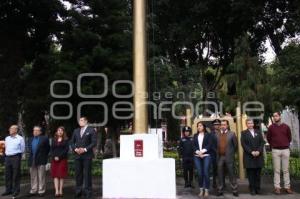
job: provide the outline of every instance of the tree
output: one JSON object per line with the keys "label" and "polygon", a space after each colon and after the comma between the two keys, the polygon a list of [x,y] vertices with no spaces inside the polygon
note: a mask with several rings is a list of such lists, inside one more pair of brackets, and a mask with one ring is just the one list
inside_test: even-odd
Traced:
{"label": "tree", "polygon": [[[18,115],[23,112],[21,109],[24,102],[23,94],[29,91],[24,89],[24,85],[28,82],[24,78],[24,66],[30,66],[35,67],[34,60],[41,54],[47,53],[52,42],[54,36],[59,37],[61,30],[61,21],[58,20],[58,16],[63,17],[65,13],[64,7],[59,0],[50,1],[44,0],[31,0],[27,1],[17,0],[4,0],[0,2],[0,24],[1,28],[0,33],[0,62],[1,66],[0,79],[1,84],[0,101],[0,113],[1,133],[4,133],[8,126],[18,121]],[[39,94],[35,93],[35,97]]]}
{"label": "tree", "polygon": [[[212,0],[206,1],[191,0],[187,1],[173,0],[167,0],[153,1],[149,1],[150,14],[149,17],[150,37],[151,82],[156,82],[159,86],[150,85],[151,91],[162,92],[167,89],[174,92],[183,91],[192,91],[196,90],[201,93],[202,98],[195,99],[196,101],[203,100],[211,100],[216,101],[220,99],[207,99],[209,91],[218,92],[226,78],[232,77],[232,82],[236,78],[237,74],[242,72],[231,68],[242,60],[236,59],[250,59],[252,63],[246,64],[262,71],[267,75],[267,71],[262,64],[264,58],[260,55],[265,51],[264,42],[269,37],[273,46],[282,45],[285,40],[298,32],[298,23],[299,11],[296,1],[270,1],[266,0],[262,1],[258,0],[251,1],[243,0],[234,1],[228,0],[216,1]],[[245,100],[253,92],[259,91],[266,94],[254,97],[268,103],[271,90],[266,80],[262,77],[257,77],[260,83],[253,89],[253,84],[242,79],[235,85],[236,89],[240,89],[236,96]],[[245,36],[247,32],[247,56],[238,54],[241,46],[236,40]],[[227,101],[228,109],[232,112],[234,103]],[[266,103],[267,110],[269,110],[278,102],[274,102],[275,104]],[[226,100],[232,99],[232,96],[223,96],[220,98]],[[250,83],[252,87],[243,91]],[[202,112],[196,114],[201,114],[208,107],[203,107]],[[168,74],[162,78],[162,74]],[[280,26],[284,29],[279,30]],[[272,35],[275,31],[276,35]],[[180,111],[184,114],[183,110]]]}
{"label": "tree", "polygon": [[300,4],[299,0],[264,0],[263,12],[257,15],[256,18],[257,23],[254,29],[256,39],[269,38],[274,51],[278,56],[282,50],[282,44],[285,42],[287,38],[291,38],[296,36],[300,30],[300,22],[299,24],[300,16]]}
{"label": "tree", "polygon": [[[69,12],[69,18],[64,21],[67,27],[61,42],[61,50],[59,56],[59,61],[57,70],[54,75],[54,79],[62,79],[71,81],[76,89],[78,75],[85,73],[102,73],[106,75],[108,79],[108,87],[103,86],[103,81],[99,78],[87,78],[82,80],[82,84],[81,91],[85,94],[95,94],[102,93],[104,89],[108,89],[108,93],[106,97],[99,99],[81,98],[75,93],[67,100],[72,103],[75,109],[80,102],[87,101],[101,101],[107,104],[108,108],[108,121],[107,126],[116,128],[112,132],[117,131],[118,126],[124,122],[113,117],[112,112],[113,103],[123,99],[117,99],[112,93],[112,85],[115,80],[132,80],[131,41],[131,23],[130,2],[119,0],[112,0],[108,1],[100,0],[93,0],[91,1],[74,1]],[[82,115],[88,116],[91,123],[104,121],[106,116],[103,109],[99,109],[95,106],[88,106],[83,109]],[[52,125],[56,126],[60,123],[68,126],[69,131],[76,126],[77,115],[75,113],[71,120],[61,121],[52,120]],[[117,93],[122,94],[129,94],[131,90],[129,85],[119,85],[117,89]],[[66,115],[64,108],[56,111],[57,114]],[[122,101],[130,101],[133,99],[129,98]],[[130,113],[122,113],[127,116]],[[58,99],[51,99],[53,101]]]}
{"label": "tree", "polygon": [[273,96],[281,102],[283,107],[288,106],[294,108],[298,111],[300,110],[300,85],[299,81],[300,73],[300,46],[298,42],[294,41],[284,48],[278,57],[277,61],[276,61],[270,66],[272,70],[272,76]]}
{"label": "tree", "polygon": [[[156,53],[166,57],[176,67],[186,70],[196,66],[198,69],[197,78],[201,83],[203,90],[203,100],[205,100],[207,92],[215,90],[220,80],[221,76],[225,73],[226,69],[233,59],[235,50],[234,41],[246,31],[250,30],[256,23],[254,16],[262,12],[263,4],[258,1],[229,1],[225,0],[221,1],[187,1],[189,2],[163,0],[153,4],[153,28],[155,41]],[[188,77],[186,73],[180,76],[183,84]],[[208,70],[209,66],[217,70]],[[257,52],[256,48],[253,52]]]}
{"label": "tree", "polygon": [[[236,46],[235,56],[233,61],[227,69],[226,76],[225,74],[221,81],[222,82],[219,93],[220,98],[223,103],[225,108],[224,112],[235,113],[235,109],[240,101],[241,105],[247,102],[261,102],[264,106],[264,121],[267,121],[270,114],[275,108],[279,104],[278,100],[272,94],[272,90],[273,90],[271,82],[272,77],[267,66],[259,61],[258,56],[253,56],[251,50],[249,46],[249,37],[246,33],[244,36],[236,40]],[[257,116],[261,114],[261,112],[246,112],[248,116]],[[250,108],[258,108],[260,107],[254,106]]]}

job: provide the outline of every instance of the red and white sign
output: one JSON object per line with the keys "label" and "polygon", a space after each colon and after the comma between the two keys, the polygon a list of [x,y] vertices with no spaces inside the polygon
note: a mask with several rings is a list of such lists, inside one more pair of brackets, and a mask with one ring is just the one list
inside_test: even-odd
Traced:
{"label": "red and white sign", "polygon": [[143,140],[134,140],[134,149],[135,157],[143,157]]}

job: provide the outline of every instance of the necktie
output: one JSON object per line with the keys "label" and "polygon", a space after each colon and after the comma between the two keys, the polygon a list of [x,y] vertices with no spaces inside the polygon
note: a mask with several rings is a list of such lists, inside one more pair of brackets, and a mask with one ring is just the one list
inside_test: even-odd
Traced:
{"label": "necktie", "polygon": [[252,130],[250,130],[252,137],[255,137],[254,131]]}
{"label": "necktie", "polygon": [[84,128],[81,128],[80,135],[82,137],[84,133]]}

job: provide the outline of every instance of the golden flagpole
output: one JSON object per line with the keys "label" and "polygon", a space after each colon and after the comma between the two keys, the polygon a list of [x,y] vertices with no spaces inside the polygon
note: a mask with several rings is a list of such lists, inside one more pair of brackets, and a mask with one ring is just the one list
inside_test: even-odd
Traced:
{"label": "golden flagpole", "polygon": [[240,103],[236,109],[237,121],[236,119],[237,125],[237,130],[236,134],[238,139],[238,148],[239,166],[239,176],[241,180],[243,180],[245,179],[245,175],[243,159],[243,151],[241,143],[241,133],[243,129],[243,123],[241,112],[241,110]]}
{"label": "golden flagpole", "polygon": [[147,60],[146,37],[146,0],[134,0],[133,3],[133,69],[134,77],[133,75],[134,85],[134,110],[133,133],[148,133],[148,120],[147,97],[147,63],[146,58]]}

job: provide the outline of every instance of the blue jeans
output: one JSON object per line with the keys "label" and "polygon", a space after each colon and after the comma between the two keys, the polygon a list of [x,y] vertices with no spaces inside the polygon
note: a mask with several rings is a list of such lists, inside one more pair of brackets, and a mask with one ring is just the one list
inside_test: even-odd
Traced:
{"label": "blue jeans", "polygon": [[196,169],[198,176],[198,180],[199,186],[200,188],[209,189],[210,185],[210,175],[209,170],[210,172],[211,157],[209,156],[207,156],[203,158],[198,157],[194,157],[194,161]]}

